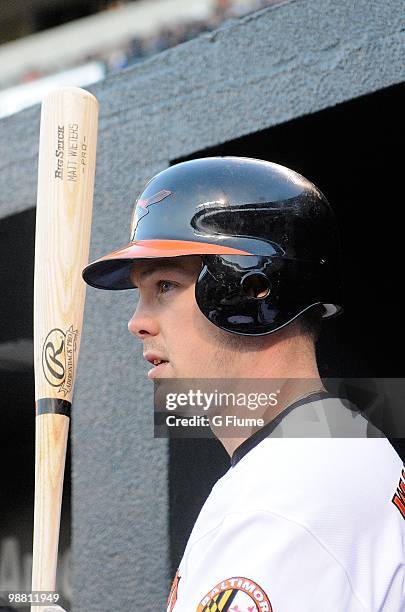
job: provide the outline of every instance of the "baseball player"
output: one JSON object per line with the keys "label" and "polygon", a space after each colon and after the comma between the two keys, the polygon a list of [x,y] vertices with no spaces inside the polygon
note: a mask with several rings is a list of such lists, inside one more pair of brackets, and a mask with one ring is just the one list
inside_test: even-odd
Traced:
{"label": "baseball player", "polygon": [[339,274],[339,244],[334,215],[325,197],[310,181],[285,167],[265,161],[235,157],[214,157],[179,163],[153,177],[135,204],[129,244],[87,266],[82,275],[91,286],[106,289],[139,288],[139,302],[129,325],[130,332],[143,342],[145,359],[154,365],[148,375],[152,380],[185,378],[276,379],[286,381],[279,406],[262,409],[263,426],[254,426],[246,435],[225,436],[222,429],[213,428],[231,457],[231,468],[214,486],[196,521],[166,603],[168,612],[326,612],[405,611],[404,525],[405,513],[405,477],[401,461],[387,439],[381,436],[360,413],[325,391],[316,365],[315,344],[322,320],[338,315],[343,307]]}

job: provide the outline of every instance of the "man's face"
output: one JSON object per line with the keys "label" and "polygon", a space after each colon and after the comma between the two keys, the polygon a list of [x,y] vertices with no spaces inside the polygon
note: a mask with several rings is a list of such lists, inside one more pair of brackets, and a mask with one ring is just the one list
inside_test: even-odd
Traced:
{"label": "man's face", "polygon": [[258,339],[237,336],[219,329],[209,322],[199,309],[195,299],[195,284],[202,267],[202,259],[197,256],[183,256],[181,257],[141,260],[134,265],[132,278],[139,291],[139,301],[135,312],[128,324],[129,331],[143,342],[143,355],[149,362],[161,360],[164,362],[152,368],[148,374],[149,378],[218,378],[243,377],[246,372],[246,363],[252,368],[252,354],[258,350]]}

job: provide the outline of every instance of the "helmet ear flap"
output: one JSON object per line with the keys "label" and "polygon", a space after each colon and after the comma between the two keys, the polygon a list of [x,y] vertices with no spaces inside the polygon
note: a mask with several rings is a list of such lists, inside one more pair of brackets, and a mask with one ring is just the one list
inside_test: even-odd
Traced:
{"label": "helmet ear flap", "polygon": [[273,281],[271,277],[282,263],[281,259],[259,256],[215,256],[205,255],[203,259],[203,268],[196,283],[195,292],[196,301],[202,313],[215,325],[223,330],[244,335],[259,335],[271,332],[271,324],[278,310],[276,302],[272,295]]}
{"label": "helmet ear flap", "polygon": [[195,286],[195,294],[197,305],[206,318],[216,326],[226,331],[238,334],[256,336],[269,334],[288,324],[303,312],[315,304],[322,303],[323,283],[322,266],[316,262],[304,262],[279,257],[253,256],[204,255],[202,269]]}

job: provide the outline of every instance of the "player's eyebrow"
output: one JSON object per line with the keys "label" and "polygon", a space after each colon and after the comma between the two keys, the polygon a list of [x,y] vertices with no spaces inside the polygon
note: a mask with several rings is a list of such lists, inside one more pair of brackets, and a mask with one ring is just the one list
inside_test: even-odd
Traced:
{"label": "player's eyebrow", "polygon": [[[196,272],[193,270],[189,270],[179,263],[173,262],[168,262],[166,263],[159,263],[158,265],[152,266],[143,270],[139,271],[139,280],[142,281],[151,276],[155,274],[167,273],[174,272],[179,272],[184,275],[189,276],[193,276]],[[135,274],[133,270],[132,275]]]}
{"label": "player's eyebrow", "polygon": [[161,265],[144,270],[140,272],[140,279],[143,280],[148,277],[156,273],[171,271],[181,272],[185,274],[191,273],[182,267],[174,264],[170,264],[168,265]]}

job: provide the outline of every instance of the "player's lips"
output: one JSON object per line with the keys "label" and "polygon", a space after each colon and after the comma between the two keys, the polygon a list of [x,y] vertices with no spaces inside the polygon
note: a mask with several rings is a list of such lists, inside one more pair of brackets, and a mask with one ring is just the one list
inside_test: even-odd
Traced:
{"label": "player's lips", "polygon": [[148,373],[148,378],[154,378],[158,376],[164,369],[169,362],[161,355],[153,353],[147,352],[143,354],[143,355],[146,360],[154,366]]}

